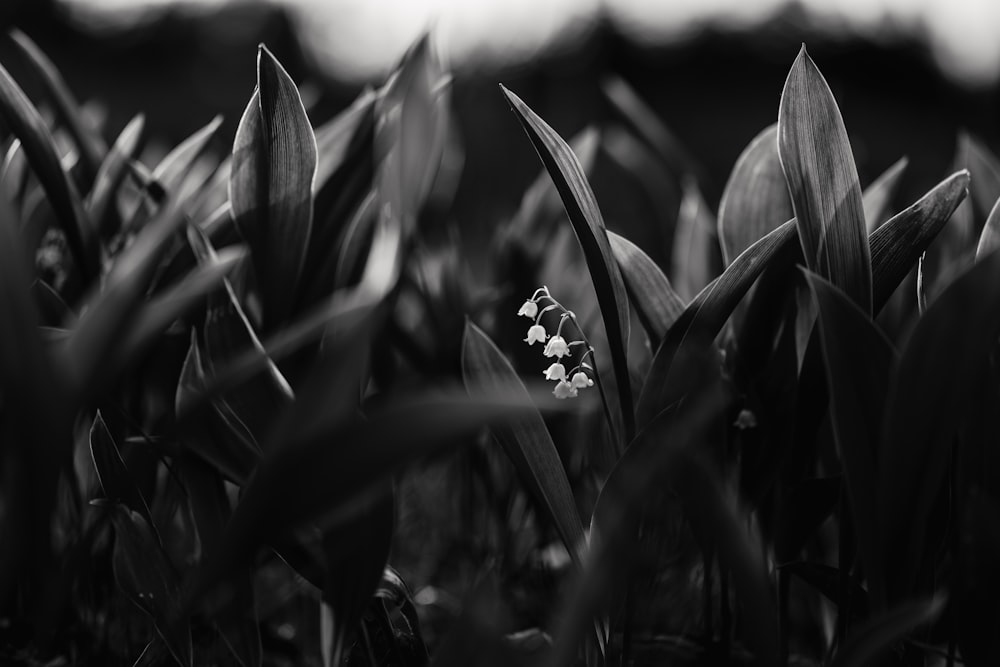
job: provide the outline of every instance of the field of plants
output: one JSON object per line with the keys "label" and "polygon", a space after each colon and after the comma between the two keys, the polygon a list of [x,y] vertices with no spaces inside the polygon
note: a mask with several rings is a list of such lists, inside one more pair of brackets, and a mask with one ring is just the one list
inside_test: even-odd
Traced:
{"label": "field of plants", "polygon": [[0,663],[31,665],[601,666],[606,665],[997,665],[1000,654],[1000,160],[970,134],[958,137],[953,172],[917,201],[894,207],[906,157],[863,188],[838,104],[805,45],[791,63],[775,114],[734,164],[717,212],[704,202],[692,157],[625,80],[608,78],[601,87],[618,120],[618,155],[636,180],[680,193],[681,205],[665,218],[606,225],[588,179],[602,145],[600,126],[562,138],[515,92],[500,85],[495,100],[525,132],[521,150],[538,153],[538,173],[514,216],[496,229],[485,259],[471,252],[447,206],[459,187],[450,78],[424,39],[412,47],[392,74],[334,118],[311,118],[308,100],[264,44],[256,54],[257,79],[234,137],[221,136],[219,117],[155,162],[144,158],[144,119],[140,113],[110,142],[44,53],[22,32],[4,35],[44,93],[31,100],[3,66],[0,77]]}

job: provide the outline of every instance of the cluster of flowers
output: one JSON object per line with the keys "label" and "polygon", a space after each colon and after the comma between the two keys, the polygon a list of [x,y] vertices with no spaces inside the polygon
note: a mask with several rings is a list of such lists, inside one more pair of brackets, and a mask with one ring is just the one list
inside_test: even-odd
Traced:
{"label": "cluster of flowers", "polygon": [[[574,313],[566,309],[550,295],[547,287],[544,286],[535,291],[532,297],[524,302],[518,311],[518,315],[533,319],[534,323],[528,330],[525,342],[532,346],[536,342],[545,344],[543,355],[548,358],[556,357],[556,361],[547,368],[544,375],[547,380],[558,381],[552,393],[558,399],[577,397],[579,389],[594,386],[594,381],[591,377],[595,369],[584,360],[593,355],[593,349],[589,344],[576,322]],[[560,316],[555,334],[550,337],[541,323],[542,315],[555,310]],[[578,364],[568,371],[562,362],[563,357],[572,357],[574,347],[585,347]],[[580,338],[566,341],[563,335],[564,324],[571,321]]]}

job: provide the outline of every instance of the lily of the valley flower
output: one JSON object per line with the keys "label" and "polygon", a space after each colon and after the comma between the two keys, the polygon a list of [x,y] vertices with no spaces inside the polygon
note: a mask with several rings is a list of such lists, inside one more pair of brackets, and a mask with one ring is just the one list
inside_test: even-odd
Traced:
{"label": "lily of the valley flower", "polygon": [[545,372],[545,380],[556,380],[565,381],[567,377],[565,367],[560,363],[552,363]]}
{"label": "lily of the valley flower", "polygon": [[538,307],[536,302],[532,300],[526,300],[519,309],[518,316],[522,316],[530,318],[535,318],[538,311]]}
{"label": "lily of the valley flower", "polygon": [[579,394],[577,388],[565,380],[560,380],[553,390],[553,395],[558,399],[562,399],[575,397]]}
{"label": "lily of the valley flower", "polygon": [[543,353],[545,357],[554,357],[561,358],[570,354],[569,346],[565,340],[561,335],[556,334],[550,338],[545,348]]}
{"label": "lily of the valley flower", "polygon": [[585,388],[593,386],[594,382],[586,373],[579,371],[573,375],[570,381],[571,385],[575,388]]}
{"label": "lily of the valley flower", "polygon": [[523,340],[530,345],[536,342],[544,343],[546,339],[547,335],[544,327],[538,323],[529,328],[527,334],[527,338]]}

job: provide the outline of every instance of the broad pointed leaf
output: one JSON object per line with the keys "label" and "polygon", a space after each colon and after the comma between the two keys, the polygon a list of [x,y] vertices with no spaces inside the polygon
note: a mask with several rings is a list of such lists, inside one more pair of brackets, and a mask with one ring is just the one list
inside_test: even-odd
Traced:
{"label": "broad pointed leaf", "polygon": [[313,184],[317,161],[315,138],[297,89],[289,76],[270,52],[262,45],[258,52],[258,86],[243,115],[234,142],[232,167],[229,186],[234,220],[250,247],[261,300],[265,328],[273,328],[288,318],[309,242],[313,213]]}
{"label": "broad pointed leaf", "polygon": [[672,282],[681,298],[689,301],[717,275],[718,252],[717,225],[695,181],[691,178],[686,178],[682,185],[683,194],[675,232],[671,262]]}
{"label": "broad pointed leaf", "polygon": [[789,189],[807,267],[842,289],[866,312],[872,312],[872,268],[860,185],[847,133],[839,110],[828,85],[803,46],[787,78],[779,107],[778,134],[778,152]]}
{"label": "broad pointed leaf", "polygon": [[903,174],[908,166],[908,158],[904,156],[894,163],[864,190],[862,197],[866,223],[866,230],[869,235],[885,221],[890,209],[891,203],[899,188]]}
{"label": "broad pointed leaf", "polygon": [[145,120],[143,114],[138,114],[126,125],[101,163],[96,175],[93,186],[84,203],[89,217],[105,237],[110,237],[115,231],[113,222],[117,220],[117,212],[114,208],[115,198],[127,171],[128,162],[135,158],[140,146]]}
{"label": "broad pointed leaf", "polygon": [[683,311],[685,306],[683,299],[675,292],[670,282],[653,260],[628,239],[608,230],[608,238],[614,255],[623,276],[627,292],[637,310],[638,315],[650,338],[651,347],[656,348],[670,327]]}

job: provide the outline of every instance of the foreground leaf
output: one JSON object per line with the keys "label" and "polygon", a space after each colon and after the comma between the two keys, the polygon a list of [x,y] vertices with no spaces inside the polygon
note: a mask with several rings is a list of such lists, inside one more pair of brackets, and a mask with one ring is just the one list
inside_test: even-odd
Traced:
{"label": "foreground leaf", "polygon": [[504,93],[560,193],[575,233],[583,251],[594,286],[608,339],[617,388],[613,394],[619,398],[619,407],[625,428],[625,438],[629,441],[636,430],[626,352],[629,335],[629,319],[627,295],[621,273],[613,255],[601,215],[592,191],[580,164],[565,141],[518,97],[501,86]]}
{"label": "foreground leaf", "polygon": [[965,398],[959,388],[970,385],[994,348],[1000,331],[1000,253],[994,252],[981,260],[957,279],[928,307],[904,345],[898,368],[893,376],[886,404],[878,464],[880,485],[879,528],[889,603],[912,597],[919,568],[927,551],[925,539],[929,513],[948,469],[952,442],[965,407]]}
{"label": "foreground leaf", "polygon": [[[544,421],[538,411],[529,408],[522,417],[493,427],[493,431],[524,484],[555,527],[575,564],[582,567],[586,541],[576,504],[564,467]],[[467,321],[463,338],[462,361],[463,378],[468,391],[474,396],[479,393],[509,395],[530,403],[530,395],[511,365],[489,337],[473,323]]]}
{"label": "foreground leaf", "polygon": [[787,78],[780,102],[778,126],[778,152],[789,189],[807,267],[829,280],[852,298],[864,312],[872,313],[872,266],[860,185],[846,130],[839,110],[827,83],[818,70],[803,46]]}

